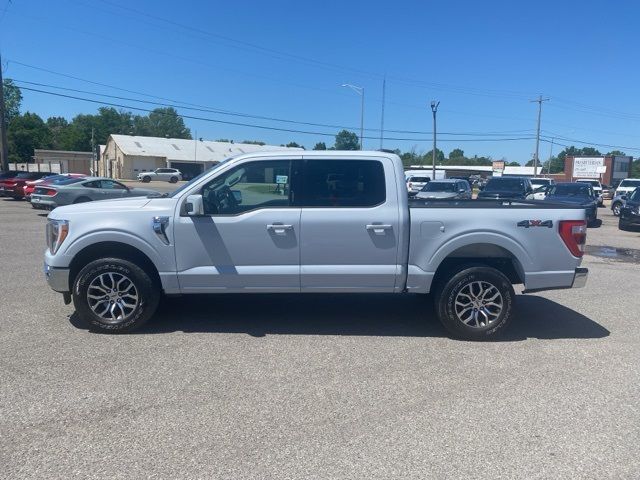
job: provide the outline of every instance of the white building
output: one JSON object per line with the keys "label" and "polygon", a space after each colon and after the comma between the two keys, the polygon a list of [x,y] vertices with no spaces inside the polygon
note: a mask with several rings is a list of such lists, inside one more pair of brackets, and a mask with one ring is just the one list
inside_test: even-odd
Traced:
{"label": "white building", "polygon": [[180,169],[185,179],[189,179],[228,157],[245,153],[265,151],[302,150],[298,148],[290,148],[280,146],[247,144],[154,137],[135,136],[114,134],[109,136],[106,146],[101,152],[101,158],[99,170],[100,174],[108,177],[124,179],[135,179],[140,172],[151,171],[157,168],[170,167]]}

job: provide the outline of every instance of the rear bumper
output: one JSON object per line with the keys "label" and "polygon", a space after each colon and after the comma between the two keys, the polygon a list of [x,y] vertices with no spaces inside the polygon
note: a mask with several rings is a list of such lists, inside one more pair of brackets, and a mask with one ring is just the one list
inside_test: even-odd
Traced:
{"label": "rear bumper", "polygon": [[581,288],[585,287],[588,277],[588,273],[589,273],[587,268],[577,267],[574,272],[573,278],[570,285],[562,286],[552,286],[540,288],[526,289],[521,293],[534,293],[543,291],[576,288]]}
{"label": "rear bumper", "polygon": [[52,267],[45,263],[44,266],[44,272],[47,282],[52,290],[61,293],[65,293],[70,291],[69,281],[70,271],[68,268],[60,268]]}

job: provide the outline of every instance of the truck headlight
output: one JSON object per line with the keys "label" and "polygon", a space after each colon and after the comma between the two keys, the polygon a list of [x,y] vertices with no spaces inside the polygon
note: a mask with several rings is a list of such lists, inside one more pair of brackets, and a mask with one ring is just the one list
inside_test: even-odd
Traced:
{"label": "truck headlight", "polygon": [[48,219],[46,230],[47,245],[52,255],[55,254],[66,238],[69,230],[69,221],[65,220],[52,219]]}

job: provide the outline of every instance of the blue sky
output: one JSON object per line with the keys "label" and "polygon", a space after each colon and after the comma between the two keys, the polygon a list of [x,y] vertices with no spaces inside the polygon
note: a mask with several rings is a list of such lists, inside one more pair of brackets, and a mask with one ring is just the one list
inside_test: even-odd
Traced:
{"label": "blue sky", "polygon": [[[365,108],[366,148],[378,149],[383,75],[387,75],[385,137],[384,148],[430,150],[430,134],[388,131],[431,132],[430,100],[439,99],[438,121],[439,147],[447,153],[458,146],[469,156],[476,154],[526,163],[534,152],[537,104],[529,102],[540,93],[551,99],[543,105],[542,124],[544,138],[557,137],[557,143],[581,145],[566,138],[621,147],[628,154],[640,156],[640,119],[638,27],[640,3],[628,1],[540,1],[533,3],[508,1],[320,2],[281,1],[255,2],[80,0],[0,0],[0,13],[7,7],[0,25],[0,40],[5,76],[19,80],[169,104],[141,93],[200,107],[303,122],[352,127],[358,133],[360,118],[360,97],[340,84],[349,83],[365,87]],[[204,138],[257,139],[277,144],[295,141],[311,148],[318,140],[331,144],[337,129],[178,108],[183,115],[303,131],[314,134],[275,131],[186,118],[191,131]],[[35,111],[43,117],[94,112],[99,105],[24,90],[23,110]],[[132,107],[155,108],[150,104],[65,92],[71,95],[114,102]],[[43,69],[137,92],[131,93],[46,72]],[[541,142],[540,158],[548,158],[551,144]],[[32,85],[36,89],[66,92]],[[614,147],[598,146],[603,153]]]}

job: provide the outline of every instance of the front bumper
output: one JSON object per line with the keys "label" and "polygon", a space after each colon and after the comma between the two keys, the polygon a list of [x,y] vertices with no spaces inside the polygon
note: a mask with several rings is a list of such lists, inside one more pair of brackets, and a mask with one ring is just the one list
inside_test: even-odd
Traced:
{"label": "front bumper", "polygon": [[69,278],[70,274],[70,270],[67,268],[62,268],[52,267],[45,263],[44,266],[44,272],[47,282],[52,290],[61,293],[66,293],[70,291]]}

